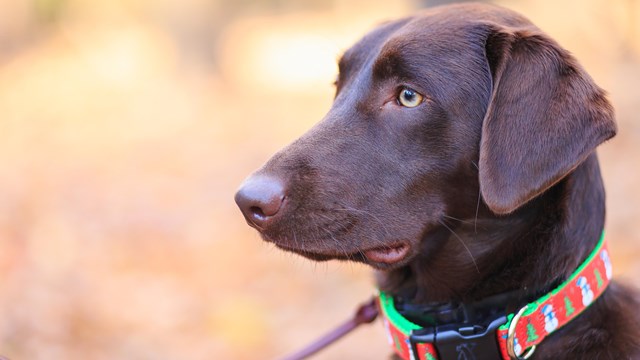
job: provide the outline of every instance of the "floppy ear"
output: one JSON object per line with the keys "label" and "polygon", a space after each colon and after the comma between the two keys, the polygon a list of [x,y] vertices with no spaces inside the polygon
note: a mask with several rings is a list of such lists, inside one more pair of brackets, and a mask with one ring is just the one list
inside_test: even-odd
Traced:
{"label": "floppy ear", "polygon": [[485,202],[494,213],[505,214],[512,212],[556,183],[573,170],[593,152],[596,146],[615,135],[616,131],[613,110],[604,93],[569,53],[535,27],[516,29],[492,25],[487,38],[485,49],[493,83],[491,99],[483,122],[480,146],[479,167],[479,179],[481,192]]}

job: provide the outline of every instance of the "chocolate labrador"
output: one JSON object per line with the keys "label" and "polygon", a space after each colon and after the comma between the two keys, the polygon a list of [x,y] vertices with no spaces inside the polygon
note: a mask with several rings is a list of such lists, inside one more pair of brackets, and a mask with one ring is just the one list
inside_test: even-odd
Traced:
{"label": "chocolate labrador", "polygon": [[[605,216],[605,196],[595,148],[617,133],[613,110],[606,96],[570,53],[520,14],[491,5],[462,4],[429,9],[414,16],[379,25],[341,56],[334,103],[324,118],[308,132],[272,157],[266,164],[243,183],[235,199],[250,226],[258,229],[263,239],[284,250],[315,260],[339,259],[367,263],[377,270],[379,288],[398,302],[427,309],[434,304],[472,304],[506,293],[500,306],[509,313],[546,294],[564,282],[585,262],[601,237]],[[640,359],[640,304],[634,292],[613,280],[605,292],[578,316],[542,341],[533,355],[533,359]],[[492,358],[482,352],[466,358]]]}

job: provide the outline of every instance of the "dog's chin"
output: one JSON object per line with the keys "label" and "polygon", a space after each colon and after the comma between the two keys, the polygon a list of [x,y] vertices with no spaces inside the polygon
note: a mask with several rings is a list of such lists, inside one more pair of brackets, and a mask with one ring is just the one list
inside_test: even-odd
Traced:
{"label": "dog's chin", "polygon": [[275,242],[265,237],[266,241],[272,242],[280,249],[285,251],[292,252],[314,261],[319,261],[338,260],[359,262],[369,265],[378,270],[391,270],[405,265],[410,262],[413,257],[412,251],[412,247],[409,242],[404,241],[396,242],[386,246],[368,248],[351,251],[346,251],[343,249],[312,249],[308,247],[294,246],[280,242]]}

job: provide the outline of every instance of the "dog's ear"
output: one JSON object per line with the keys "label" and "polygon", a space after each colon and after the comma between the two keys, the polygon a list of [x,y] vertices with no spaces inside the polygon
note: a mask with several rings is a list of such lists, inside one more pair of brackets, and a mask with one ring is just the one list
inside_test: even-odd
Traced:
{"label": "dog's ear", "polygon": [[492,93],[482,127],[479,162],[479,179],[482,196],[485,202],[494,213],[505,214],[512,212],[556,183],[577,167],[599,144],[615,135],[616,131],[613,110],[604,93],[569,53],[535,27],[517,29],[491,25],[487,33],[485,49],[492,80]]}

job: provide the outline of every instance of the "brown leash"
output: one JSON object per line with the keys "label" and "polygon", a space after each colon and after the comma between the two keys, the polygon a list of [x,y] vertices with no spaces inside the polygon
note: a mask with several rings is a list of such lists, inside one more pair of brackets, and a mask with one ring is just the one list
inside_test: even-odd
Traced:
{"label": "brown leash", "polygon": [[305,359],[327,347],[347,334],[356,328],[360,325],[373,322],[376,318],[378,314],[378,309],[376,305],[376,299],[372,298],[371,300],[358,307],[352,318],[301,350],[282,359],[283,360],[300,360]]}

